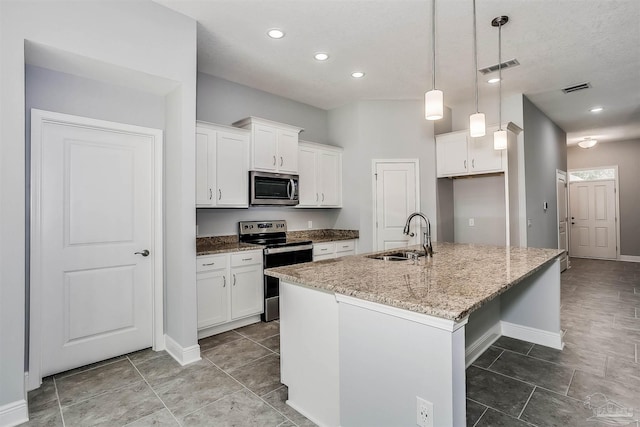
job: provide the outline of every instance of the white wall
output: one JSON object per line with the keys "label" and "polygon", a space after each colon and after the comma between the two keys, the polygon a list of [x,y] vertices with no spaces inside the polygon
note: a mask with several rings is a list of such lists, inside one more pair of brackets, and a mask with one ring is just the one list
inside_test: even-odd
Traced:
{"label": "white wall", "polygon": [[330,141],[344,148],[343,199],[343,208],[336,222],[336,228],[356,228],[360,230],[359,248],[363,252],[372,250],[373,215],[372,208],[373,199],[372,178],[372,159],[381,159],[418,158],[420,163],[420,183],[421,211],[432,220],[432,228],[436,241],[436,194],[435,145],[433,133],[433,124],[424,119],[423,104],[421,100],[413,101],[362,101],[352,105],[343,107],[329,112]]}
{"label": "white wall", "polygon": [[[181,345],[188,346],[196,343],[195,298],[195,209],[195,160],[194,137],[196,81],[196,23],[191,19],[151,2],[36,2],[2,1],[0,5],[0,170],[0,382],[0,406],[18,404],[25,398],[24,377],[24,355],[25,333],[23,326],[25,318],[25,163],[25,42],[29,41],[62,50],[92,60],[117,66],[139,75],[158,76],[171,82],[167,87],[179,87],[179,95],[165,98],[166,112],[175,113],[176,119],[166,123],[165,156],[165,237],[167,241],[165,286],[173,298],[167,298],[165,332]],[[8,414],[1,422],[12,422],[7,417],[15,415]]]}

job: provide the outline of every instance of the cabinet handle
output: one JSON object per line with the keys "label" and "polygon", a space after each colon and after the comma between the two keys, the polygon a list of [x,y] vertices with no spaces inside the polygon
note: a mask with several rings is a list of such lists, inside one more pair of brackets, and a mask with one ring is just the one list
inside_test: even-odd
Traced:
{"label": "cabinet handle", "polygon": [[342,248],[347,248],[350,246],[346,245],[343,245]]}
{"label": "cabinet handle", "polygon": [[236,276],[237,275],[233,274],[233,286],[237,285],[236,284]]}
{"label": "cabinet handle", "polygon": [[464,167],[466,170],[467,166],[467,160],[464,160]]}
{"label": "cabinet handle", "polygon": [[472,168],[475,168],[475,159],[472,159]]}
{"label": "cabinet handle", "polygon": [[205,263],[201,265],[203,266],[208,266],[215,265],[215,262],[210,262],[212,263]]}
{"label": "cabinet handle", "polygon": [[324,202],[325,197],[323,192],[322,195],[322,200],[320,201]]}
{"label": "cabinet handle", "polygon": [[318,202],[319,198],[318,193],[316,193],[316,202]]}
{"label": "cabinet handle", "polygon": [[219,195],[218,200],[221,200],[221,189],[217,190],[219,191]]}
{"label": "cabinet handle", "polygon": [[242,261],[250,261],[254,258],[243,258]]}
{"label": "cabinet handle", "polygon": [[212,200],[212,190],[210,187],[210,195],[209,200]]}
{"label": "cabinet handle", "polygon": [[274,154],[273,159],[273,166],[277,165],[276,164],[276,157]]}
{"label": "cabinet handle", "polygon": [[329,249],[327,248],[321,248],[320,251],[326,251]]}
{"label": "cabinet handle", "polygon": [[283,158],[284,157],[280,156],[280,165],[282,168],[283,164]]}
{"label": "cabinet handle", "polygon": [[223,287],[226,287],[226,276],[223,276]]}

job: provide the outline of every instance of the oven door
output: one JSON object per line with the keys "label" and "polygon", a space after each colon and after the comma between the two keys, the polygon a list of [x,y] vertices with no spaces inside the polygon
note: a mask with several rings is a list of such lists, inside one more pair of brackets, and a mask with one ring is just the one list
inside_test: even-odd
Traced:
{"label": "oven door", "polygon": [[277,205],[293,206],[299,204],[298,189],[298,175],[278,174],[265,172],[251,171],[249,179],[250,185],[250,204],[253,206]]}
{"label": "oven door", "polygon": [[[312,248],[308,247],[307,249],[298,250],[298,249],[288,252],[273,253],[264,255],[264,269],[313,261]],[[266,322],[279,319],[279,279],[264,275],[264,282],[265,308],[262,320]]]}

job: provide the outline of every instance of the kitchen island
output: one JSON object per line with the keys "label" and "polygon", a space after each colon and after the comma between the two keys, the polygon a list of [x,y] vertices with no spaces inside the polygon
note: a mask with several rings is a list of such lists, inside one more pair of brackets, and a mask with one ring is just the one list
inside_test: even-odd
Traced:
{"label": "kitchen island", "polygon": [[434,257],[417,261],[383,261],[362,255],[265,270],[265,274],[280,278],[281,344],[281,381],[289,387],[288,404],[321,426],[415,426],[417,416],[417,397],[433,404],[434,426],[465,426],[465,368],[501,335],[524,340],[558,349],[562,348],[560,324],[560,270],[558,258],[563,250],[436,243]]}

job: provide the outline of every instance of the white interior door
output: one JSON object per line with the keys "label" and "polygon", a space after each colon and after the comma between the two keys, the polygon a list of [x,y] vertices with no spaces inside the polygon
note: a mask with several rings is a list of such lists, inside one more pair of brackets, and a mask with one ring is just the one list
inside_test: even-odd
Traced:
{"label": "white interior door", "polygon": [[[156,201],[155,171],[154,138],[148,135],[101,127],[84,126],[67,122],[41,121],[39,136],[35,136],[32,143],[34,161],[32,167],[39,168],[40,178],[34,184],[34,192],[39,193],[39,249],[39,270],[34,278],[39,284],[41,295],[41,377],[111,357],[151,346],[153,342],[153,301],[154,257],[163,255],[154,253],[154,208]],[[136,253],[146,251],[151,252],[147,257]]]}
{"label": "white interior door", "polygon": [[591,258],[616,259],[617,252],[616,225],[615,180],[602,180],[600,181],[578,181],[570,183],[570,211],[571,219],[570,252],[571,256]]}
{"label": "white interior door", "polygon": [[558,238],[558,249],[565,249],[565,253],[561,258],[561,270],[563,271],[568,268],[568,256],[566,252],[568,249],[568,231],[567,227],[568,215],[568,201],[567,192],[568,194],[567,177],[566,172],[562,171],[557,171],[557,178],[556,182],[557,186],[557,194]]}
{"label": "white interior door", "polygon": [[375,211],[374,226],[376,230],[376,238],[374,250],[384,250],[418,243],[420,230],[419,221],[415,221],[412,228],[414,234],[413,238],[402,233],[407,219],[410,214],[419,210],[418,188],[416,178],[418,173],[416,162],[392,162],[376,161],[375,166]]}

